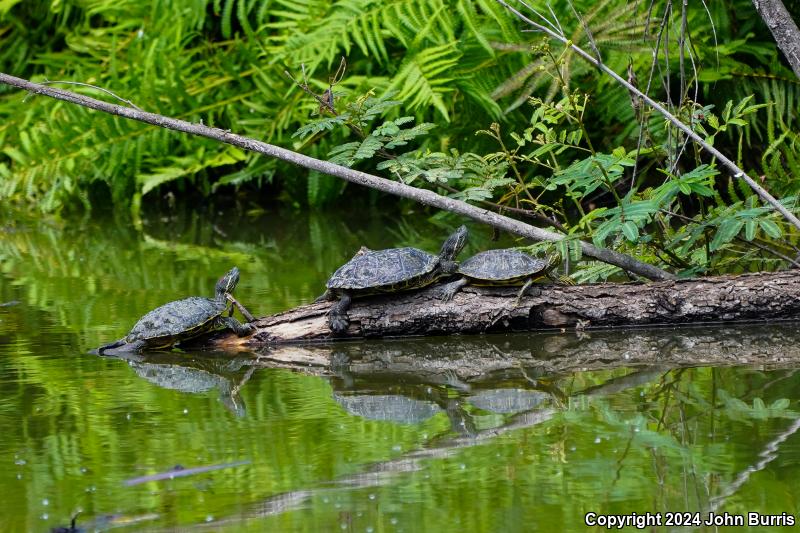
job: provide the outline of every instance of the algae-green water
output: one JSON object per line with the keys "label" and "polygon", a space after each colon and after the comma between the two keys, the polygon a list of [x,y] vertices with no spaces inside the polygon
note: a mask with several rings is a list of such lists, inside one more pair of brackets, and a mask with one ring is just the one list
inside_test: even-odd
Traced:
{"label": "algae-green water", "polygon": [[[668,363],[669,342],[664,343],[665,362],[658,367],[622,367],[547,375],[507,370],[477,383],[390,372],[376,377],[272,368],[243,353],[175,352],[122,359],[92,355],[89,350],[124,335],[138,317],[161,303],[191,295],[211,295],[216,279],[235,264],[243,273],[235,295],[260,316],[311,301],[322,292],[326,277],[362,245],[378,248],[412,244],[435,252],[450,228],[444,224],[403,224],[369,211],[348,219],[288,212],[254,217],[219,214],[149,217],[139,230],[125,222],[30,219],[13,212],[0,214],[0,531],[48,531],[74,523],[85,531],[353,531],[364,532],[566,531],[605,530],[611,514],[634,526],[637,513],[662,521],[646,530],[739,531],[742,527],[702,525],[710,517],[760,521],[749,530],[782,530],[800,514],[800,373],[797,366],[672,367]],[[436,358],[460,342],[469,350],[475,339],[443,339],[413,340],[421,357]],[[481,340],[502,356],[505,345],[542,342],[536,335],[487,337]],[[493,245],[490,232],[475,226],[470,251]],[[591,350],[593,334],[567,334],[572,342]],[[353,345],[363,352],[378,351],[386,340]],[[764,333],[757,328],[742,328],[739,338]]]}

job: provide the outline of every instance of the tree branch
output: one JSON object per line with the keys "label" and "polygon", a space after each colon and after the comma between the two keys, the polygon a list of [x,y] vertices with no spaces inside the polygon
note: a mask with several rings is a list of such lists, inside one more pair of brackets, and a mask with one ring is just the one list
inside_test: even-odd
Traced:
{"label": "tree branch", "polygon": [[710,154],[732,173],[733,177],[743,179],[760,198],[778,211],[793,225],[800,231],[800,220],[768,192],[750,177],[732,161],[718,150],[706,142],[690,128],[657,102],[642,92],[604,64],[600,62],[592,55],[576,45],[565,36],[554,31],[528,18],[503,0],[495,0],[518,18],[531,26],[537,31],[543,32],[552,38],[561,42],[581,57],[608,75],[630,92],[637,95],[646,103],[657,111],[699,145],[704,150]]}
{"label": "tree branch", "polygon": [[781,0],[752,0],[757,11],[770,30],[778,46],[781,50],[798,78],[800,78],[800,30],[794,21]]}
{"label": "tree branch", "polygon": [[[562,235],[526,224],[520,221],[441,195],[429,190],[421,189],[314,158],[226,131],[105,102],[79,94],[49,87],[1,73],[0,82],[32,92],[97,110],[161,127],[212,139],[265,155],[387,193],[406,198],[460,215],[533,240],[555,242],[563,239]],[[655,266],[641,262],[628,255],[580,241],[583,254],[653,280],[675,279],[674,275]]]}

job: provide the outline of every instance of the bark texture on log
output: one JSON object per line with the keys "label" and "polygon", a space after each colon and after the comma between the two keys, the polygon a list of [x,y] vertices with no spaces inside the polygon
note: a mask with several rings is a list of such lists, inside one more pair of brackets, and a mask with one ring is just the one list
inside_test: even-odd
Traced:
{"label": "bark texture on log", "polygon": [[351,324],[345,335],[333,337],[328,327],[326,317],[331,303],[311,304],[256,320],[257,332],[251,337],[240,338],[226,333],[212,342],[218,347],[252,349],[281,343],[403,336],[422,336],[514,331],[578,329],[731,322],[790,320],[800,319],[800,276],[794,271],[648,283],[598,284],[581,286],[539,285],[534,292],[515,306],[516,288],[489,288],[468,286],[451,301],[446,303],[437,298],[437,287],[420,291],[355,299],[349,313]]}
{"label": "bark texture on log", "polygon": [[800,30],[781,0],[752,0],[755,8],[770,30],[778,46],[781,50],[798,78],[800,78]]}

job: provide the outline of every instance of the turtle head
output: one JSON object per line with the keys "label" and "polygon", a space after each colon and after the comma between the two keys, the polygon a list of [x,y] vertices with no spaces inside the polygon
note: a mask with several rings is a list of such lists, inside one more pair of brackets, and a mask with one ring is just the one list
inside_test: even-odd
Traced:
{"label": "turtle head", "polygon": [[238,283],[240,275],[238,267],[234,267],[217,281],[215,292],[217,299],[224,299],[226,293],[232,293]]}
{"label": "turtle head", "polygon": [[455,259],[465,246],[468,233],[466,226],[462,225],[451,234],[443,244],[439,256],[442,270],[447,273],[452,273],[456,271],[458,267]]}

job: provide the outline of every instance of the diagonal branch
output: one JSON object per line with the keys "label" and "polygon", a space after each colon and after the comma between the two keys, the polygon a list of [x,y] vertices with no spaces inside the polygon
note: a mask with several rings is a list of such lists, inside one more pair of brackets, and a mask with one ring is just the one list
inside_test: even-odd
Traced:
{"label": "diagonal branch", "polygon": [[772,33],[775,40],[796,75],[800,79],[800,30],[781,0],[752,0],[755,8]]}
{"label": "diagonal branch", "polygon": [[576,45],[564,36],[528,18],[503,0],[495,0],[518,18],[538,31],[542,32],[554,39],[561,42],[587,61],[608,75],[630,92],[636,95],[662,115],[701,147],[715,158],[737,178],[744,180],[759,197],[779,212],[793,225],[800,231],[800,220],[782,204],[757,183],[733,162],[718,150],[706,142],[690,128],[657,102],[642,92],[604,64],[600,62],[592,55]]}
{"label": "diagonal branch", "polygon": [[[314,170],[355,183],[451,212],[536,241],[559,241],[563,239],[563,235],[529,225],[517,220],[441,195],[429,190],[421,189],[314,158],[227,131],[105,102],[72,92],[56,89],[5,74],[0,72],[0,82],[29,91],[104,112],[161,127],[212,139],[282,160],[298,166]],[[655,266],[641,262],[626,254],[594,246],[579,240],[583,254],[647,278],[657,280],[675,279],[674,275]]]}

